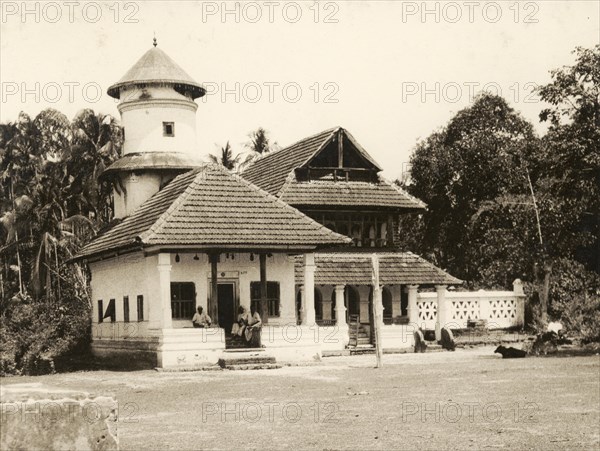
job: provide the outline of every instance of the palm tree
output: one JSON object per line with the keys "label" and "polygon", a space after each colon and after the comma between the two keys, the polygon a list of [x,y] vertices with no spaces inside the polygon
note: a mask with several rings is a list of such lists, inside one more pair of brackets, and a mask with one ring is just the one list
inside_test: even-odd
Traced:
{"label": "palm tree", "polygon": [[264,128],[260,127],[258,129],[249,133],[250,141],[245,144],[245,147],[254,153],[261,155],[266,153],[271,150],[271,146],[267,131]]}
{"label": "palm tree", "polygon": [[[13,269],[18,277],[19,291],[22,295],[26,290],[25,280],[30,276],[35,297],[39,298],[45,293],[50,294],[51,285],[55,285],[60,298],[60,281],[58,275],[63,259],[73,252],[68,246],[77,247],[84,236],[90,236],[98,225],[109,220],[110,186],[98,184],[97,178],[104,168],[117,158],[122,140],[120,128],[113,117],[95,113],[91,110],[83,110],[70,122],[61,112],[47,108],[32,120],[23,113],[15,123],[0,124],[0,235],[2,260],[5,268]],[[16,259],[16,266],[10,265],[7,257],[11,255]],[[51,281],[50,272],[56,274],[56,283]],[[87,218],[93,213],[95,218],[95,224]],[[10,283],[10,275],[7,270],[6,280]]]}
{"label": "palm tree", "polygon": [[90,109],[85,109],[76,114],[72,122],[73,141],[70,151],[70,157],[67,165],[70,173],[75,177],[71,184],[72,197],[71,201],[76,205],[75,210],[71,210],[69,214],[86,214],[93,212],[95,218],[105,221],[110,221],[110,198],[112,187],[107,184],[98,184],[98,177],[104,170],[108,166],[119,157],[123,141],[122,130],[114,117],[100,113],[96,114]]}
{"label": "palm tree", "polygon": [[276,142],[271,144],[268,131],[261,127],[260,126],[257,130],[253,131],[248,134],[250,140],[245,144],[245,148],[249,150],[249,153],[240,165],[242,168],[249,164],[256,158],[267,153],[280,148]]}
{"label": "palm tree", "polygon": [[228,140],[225,147],[221,147],[220,152],[220,157],[210,154],[209,153],[209,157],[212,162],[223,166],[227,169],[231,171],[235,169],[239,165],[241,156],[239,154],[234,157],[229,141]]}

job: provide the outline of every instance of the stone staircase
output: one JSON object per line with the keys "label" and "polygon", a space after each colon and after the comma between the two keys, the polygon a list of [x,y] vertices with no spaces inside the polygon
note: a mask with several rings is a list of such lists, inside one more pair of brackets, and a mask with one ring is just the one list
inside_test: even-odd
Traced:
{"label": "stone staircase", "polygon": [[349,340],[348,347],[351,355],[360,354],[369,354],[374,352],[375,350],[368,332],[366,328],[361,324],[360,324],[358,315],[351,315],[349,319]]}
{"label": "stone staircase", "polygon": [[230,334],[226,334],[225,339],[226,349],[248,349],[244,341],[241,337],[234,337],[234,336]]}
{"label": "stone staircase", "polygon": [[270,355],[263,349],[252,349],[245,348],[241,349],[227,349],[217,363],[221,368],[231,370],[245,370],[268,369],[277,369],[282,367],[278,363],[277,365],[275,357]]}

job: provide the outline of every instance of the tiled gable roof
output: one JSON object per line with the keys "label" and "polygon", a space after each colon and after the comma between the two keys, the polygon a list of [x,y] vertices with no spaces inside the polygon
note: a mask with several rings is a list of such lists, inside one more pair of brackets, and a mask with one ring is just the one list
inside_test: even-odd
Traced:
{"label": "tiled gable roof", "polygon": [[286,148],[265,155],[252,162],[242,173],[243,177],[293,206],[334,206],[383,207],[409,209],[426,209],[426,204],[378,175],[376,182],[316,179],[309,181],[298,181],[294,170],[302,166],[309,161],[335,137],[336,133],[341,130],[362,156],[373,165],[374,170],[381,170],[378,165],[349,132],[338,126],[302,140]]}
{"label": "tiled gable roof", "polygon": [[353,181],[338,181],[320,180],[305,182],[299,182],[295,180],[288,183],[281,196],[282,200],[291,205],[298,206],[333,206],[384,207],[408,209],[426,209],[426,204],[410,195],[397,186],[383,179],[376,183]]}
{"label": "tiled gable roof", "polygon": [[206,164],[199,169],[181,175],[139,207],[134,213],[84,247],[76,258],[82,258],[130,246],[173,245],[194,245],[199,247],[226,248],[273,248],[311,249],[315,247],[349,243],[350,239],[329,230],[288,205],[219,166]]}
{"label": "tiled gable roof", "polygon": [[[422,258],[410,252],[378,252],[380,276],[380,284],[384,285],[401,284],[418,284],[422,285],[445,284],[451,285],[462,284],[461,280],[454,277]],[[372,285],[372,253],[315,253],[315,284],[340,285],[348,284],[353,285]],[[296,259],[296,283],[303,284],[303,268],[302,259],[300,255]]]}
{"label": "tiled gable roof", "polygon": [[247,180],[263,189],[273,195],[277,195],[285,183],[287,178],[294,169],[301,166],[315,154],[320,149],[332,139],[339,128],[339,127],[323,131],[323,132],[304,139],[278,151],[268,153],[252,162],[250,166],[243,171],[242,176]]}

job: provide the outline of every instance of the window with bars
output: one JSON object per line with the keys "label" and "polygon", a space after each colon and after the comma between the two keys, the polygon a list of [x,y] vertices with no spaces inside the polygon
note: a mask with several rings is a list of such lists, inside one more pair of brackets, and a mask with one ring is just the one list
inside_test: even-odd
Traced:
{"label": "window with bars", "polygon": [[191,320],[195,312],[196,296],[194,283],[190,282],[173,282],[171,285],[171,299],[172,319],[186,319]]}
{"label": "window with bars", "polygon": [[[268,313],[269,317],[280,317],[280,287],[279,282],[275,282],[267,281],[267,293]],[[261,285],[259,281],[255,281],[250,283],[251,299],[252,305],[255,307],[256,311],[261,312],[260,305],[261,298],[260,285]]]}

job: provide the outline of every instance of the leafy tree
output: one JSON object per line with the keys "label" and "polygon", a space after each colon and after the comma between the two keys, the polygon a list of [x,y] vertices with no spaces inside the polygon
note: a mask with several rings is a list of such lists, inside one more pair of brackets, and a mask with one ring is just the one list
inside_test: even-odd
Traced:
{"label": "leafy tree", "polygon": [[428,203],[429,207],[421,225],[408,217],[404,224],[422,234],[422,243],[407,243],[425,255],[432,254],[436,262],[469,282],[472,287],[508,287],[514,277],[525,279],[531,295],[530,300],[543,324],[547,321],[547,313],[564,321],[568,328],[590,339],[598,339],[596,330],[600,330],[600,229],[600,45],[592,49],[576,48],[574,65],[552,71],[552,82],[539,88],[540,97],[551,105],[540,113],[540,120],[550,122],[549,132],[539,140],[529,125],[500,98],[484,94],[476,99],[473,105],[457,114],[448,125],[417,145],[412,158],[412,184],[405,188]]}
{"label": "leafy tree", "polygon": [[[32,119],[22,112],[15,123],[0,124],[0,222],[1,289],[0,316],[3,332],[0,337],[3,353],[0,371],[32,372],[41,361],[52,362],[54,358],[87,340],[90,302],[88,297],[87,274],[80,265],[66,265],[66,260],[104,224],[110,219],[110,187],[98,184],[97,177],[102,169],[116,159],[122,142],[121,131],[115,120],[109,116],[97,115],[91,110],[81,111],[71,122],[59,111],[46,109]],[[18,325],[26,320],[38,326],[38,334]],[[45,318],[43,327],[33,316]],[[51,338],[58,341],[47,343],[43,340]]]}
{"label": "leafy tree", "polygon": [[479,281],[479,264],[470,251],[473,231],[472,220],[483,204],[504,196],[528,194],[528,187],[525,168],[530,166],[532,177],[536,177],[537,155],[539,151],[539,142],[531,125],[509,106],[503,98],[483,92],[471,106],[458,112],[445,127],[418,144],[411,158],[412,169],[411,174],[412,182],[407,189],[428,204],[429,209],[424,215],[424,228],[421,254],[433,254],[435,262],[449,270],[472,285]]}
{"label": "leafy tree", "polygon": [[561,220],[553,221],[550,232],[554,237],[555,254],[579,259],[587,268],[600,273],[600,44],[592,49],[576,48],[574,52],[576,59],[574,65],[551,71],[552,82],[539,88],[540,97],[551,105],[540,113],[540,120],[550,122],[550,128],[543,141],[546,154],[544,170],[548,177],[548,190],[552,192],[554,200],[553,211],[560,212]]}

